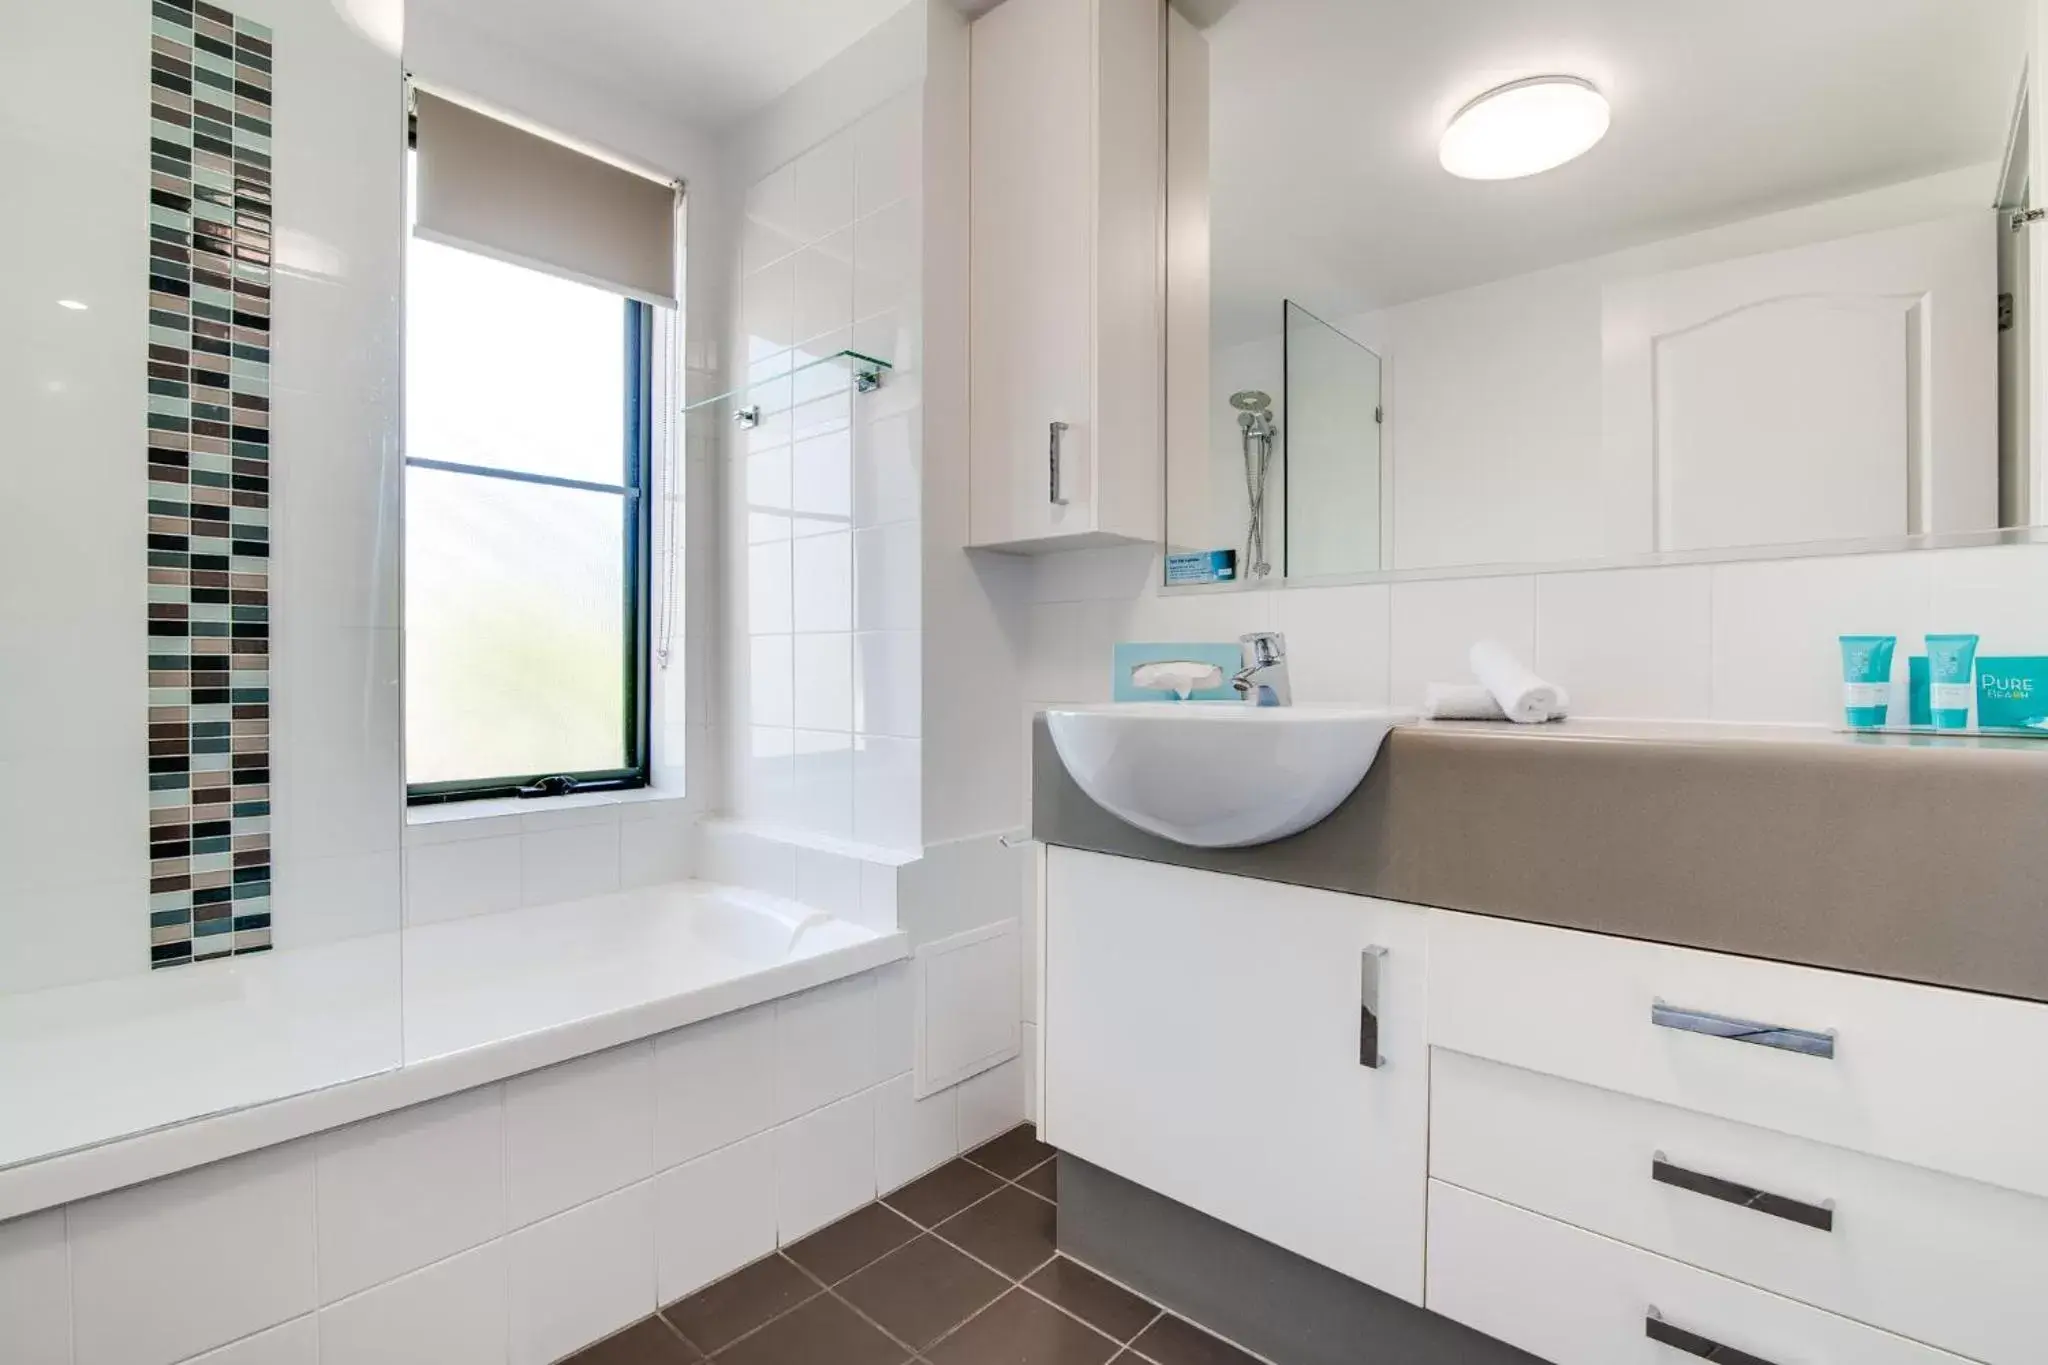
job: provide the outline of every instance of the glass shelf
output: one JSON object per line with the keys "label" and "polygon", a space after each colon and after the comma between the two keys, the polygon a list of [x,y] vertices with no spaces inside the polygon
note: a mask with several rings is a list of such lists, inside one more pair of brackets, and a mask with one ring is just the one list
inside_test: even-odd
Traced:
{"label": "glass shelf", "polygon": [[[828,366],[839,366],[851,371],[855,391],[863,393],[872,392],[881,387],[884,375],[893,368],[889,362],[848,348],[812,359],[775,374],[684,405],[680,411],[685,414],[707,409],[743,396],[753,390]],[[759,406],[747,405],[738,408],[733,416],[744,426],[752,426],[759,418]]]}

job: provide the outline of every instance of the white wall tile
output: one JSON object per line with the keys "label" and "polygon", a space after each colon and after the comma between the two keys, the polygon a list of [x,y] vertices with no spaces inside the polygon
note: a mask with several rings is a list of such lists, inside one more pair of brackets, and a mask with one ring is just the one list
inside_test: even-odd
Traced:
{"label": "white wall tile", "polygon": [[274,798],[273,845],[283,874],[296,859],[399,848],[402,842],[404,781],[400,745],[400,636],[397,630],[335,630],[285,611],[277,619],[273,769]]}
{"label": "white wall tile", "polygon": [[961,1150],[965,1151],[1007,1131],[1025,1120],[1024,1069],[1021,1059],[1016,1059],[976,1075],[957,1087],[959,1140]]}
{"label": "white wall tile", "polygon": [[507,1243],[501,1239],[466,1251],[323,1309],[319,1316],[320,1365],[506,1365],[509,1345],[509,1319]]}
{"label": "white wall tile", "polygon": [[856,739],[853,760],[854,792],[853,838],[885,848],[911,850],[920,846],[922,806],[922,741],[868,735]]}
{"label": "white wall tile", "polygon": [[517,834],[489,838],[415,845],[404,850],[406,923],[420,925],[473,915],[517,908],[521,902],[521,841]]}
{"label": "white wall tile", "polygon": [[867,632],[854,636],[854,728],[861,734],[915,739],[921,733],[922,691],[922,634],[915,631]]}
{"label": "white wall tile", "polygon": [[522,903],[526,905],[548,905],[617,891],[619,882],[619,832],[615,817],[599,825],[525,833],[520,836]]}
{"label": "white wall tile", "polygon": [[686,880],[693,874],[691,836],[694,817],[684,810],[652,812],[650,818],[625,818],[623,811],[620,829],[620,883],[622,888],[637,888]]}
{"label": "white wall tile", "polygon": [[1534,583],[1529,576],[1395,583],[1391,588],[1390,623],[1391,649],[1389,699],[1394,705],[1420,705],[1428,683],[1469,681],[1472,676],[1469,663],[1470,646],[1481,639],[1494,639],[1527,663],[1533,658],[1535,630]]}
{"label": "white wall tile", "polygon": [[68,1365],[71,1360],[70,1267],[66,1242],[65,1212],[60,1208],[0,1223],[0,1359],[25,1365]]}
{"label": "white wall tile", "polygon": [[875,1027],[874,982],[871,974],[863,973],[776,1002],[776,1111],[779,1119],[793,1118],[867,1087],[875,1078]]}
{"label": "white wall tile", "polygon": [[659,1303],[670,1303],[772,1252],[777,1246],[774,1136],[763,1132],[662,1173],[655,1181],[657,1290]]}
{"label": "white wall tile", "polygon": [[814,241],[851,222],[854,216],[856,148],[851,130],[835,135],[793,162],[795,226],[804,241]]}
{"label": "white wall tile", "polygon": [[806,832],[851,839],[854,831],[854,739],[844,732],[794,731],[792,737],[790,824]]}
{"label": "white wall tile", "polygon": [[[296,1143],[233,1159],[71,1205],[68,1210],[73,1292],[73,1338],[76,1365],[165,1365],[312,1311],[315,1300],[314,1160],[311,1144]],[[232,1270],[232,1292],[194,1293],[191,1279],[176,1268],[210,1265]]]}
{"label": "white wall tile", "polygon": [[506,1241],[510,1311],[509,1356],[512,1365],[545,1365],[626,1326],[655,1310],[653,1181],[645,1181],[515,1232]]}
{"label": "white wall tile", "polygon": [[770,360],[794,345],[799,338],[795,329],[794,297],[794,260],[784,259],[748,275],[741,285],[741,324],[747,342],[747,357],[750,362]]}
{"label": "white wall tile", "polygon": [[1603,717],[1696,718],[1711,713],[1711,570],[1704,566],[1541,575],[1536,578],[1536,640],[1533,667],[1542,677],[1568,690],[1574,715]]}
{"label": "white wall tile", "polygon": [[778,1240],[784,1246],[874,1199],[876,1194],[875,1095],[868,1090],[771,1130],[775,1150]]}
{"label": "white wall tile", "polygon": [[319,1330],[315,1316],[307,1315],[191,1359],[187,1365],[323,1365]]}
{"label": "white wall tile", "polygon": [[652,1041],[641,1041],[507,1080],[504,1100],[506,1202],[509,1224],[517,1227],[568,1208],[653,1174],[654,1094]]}
{"label": "white wall tile", "polygon": [[915,630],[921,628],[921,544],[919,527],[911,522],[857,531],[853,537],[853,572],[855,588],[854,628],[861,630]]}
{"label": "white wall tile", "polygon": [[794,724],[799,729],[852,731],[854,719],[853,636],[843,633],[794,636]]}
{"label": "white wall tile", "polygon": [[1390,591],[1384,584],[1349,587],[1275,590],[1271,595],[1271,628],[1285,635],[1294,700],[1300,704],[1385,704],[1388,697]]}
{"label": "white wall tile", "polygon": [[956,1122],[957,1090],[951,1087],[920,1100],[914,1097],[912,1076],[903,1073],[875,1090],[876,1162],[877,1187],[882,1193],[894,1190],[957,1155],[959,1149]]}
{"label": "white wall tile", "polygon": [[918,191],[921,179],[920,92],[914,90],[896,98],[864,117],[853,131],[856,154],[856,211],[863,216]]}
{"label": "white wall tile", "polygon": [[403,855],[397,847],[382,850],[297,860],[277,868],[275,894],[289,910],[273,917],[273,943],[280,949],[310,947],[371,934],[390,933],[401,925]]}
{"label": "white wall tile", "polygon": [[909,1071],[914,1067],[917,1021],[916,1000],[917,976],[913,962],[900,961],[873,970],[875,1013],[875,1078],[881,1081]]}
{"label": "white wall tile", "polygon": [[832,426],[795,442],[791,450],[791,488],[789,506],[794,513],[792,535],[806,536],[847,529],[852,523],[854,511],[854,461],[851,431],[844,422],[835,422]]}
{"label": "white wall tile", "polygon": [[[2048,545],[2031,544],[1940,552],[1928,557],[1931,571],[1931,598],[1927,629],[1938,632],[1973,633],[1980,635],[1979,654],[2004,655],[2048,654]],[[1898,653],[1925,653],[1924,640],[1900,638]]]}
{"label": "white wall tile", "polygon": [[868,927],[886,931],[898,928],[898,890],[900,883],[900,868],[889,864],[863,861],[861,868],[862,887],[860,922]]}
{"label": "white wall tile", "polygon": [[797,899],[805,905],[843,919],[857,921],[861,913],[861,860],[847,855],[801,847],[796,850],[797,870]]}
{"label": "white wall tile", "polygon": [[789,544],[783,542],[749,545],[747,552],[747,572],[744,621],[736,623],[744,634],[785,634],[792,630],[793,610],[792,550]]}
{"label": "white wall tile", "polygon": [[1898,635],[1901,643],[1894,660],[1894,721],[1905,720],[1907,660],[1915,643],[1932,627],[1930,620],[1931,555],[1910,553],[1715,565],[1712,570],[1713,624],[1713,719],[1838,724],[1843,716],[1839,640],[1841,634],[1877,633]]}
{"label": "white wall tile", "polygon": [[801,632],[841,632],[853,628],[853,535],[843,532],[798,540],[792,543],[794,629]]}
{"label": "white wall tile", "polygon": [[794,724],[795,668],[792,637],[787,635],[754,635],[749,642],[751,656],[747,691],[748,713],[743,719],[753,725],[786,727]]}
{"label": "white wall tile", "polygon": [[919,282],[919,217],[915,201],[900,201],[861,220],[853,229],[853,317],[868,318],[889,310],[915,306]]}
{"label": "white wall tile", "polygon": [[1107,701],[1111,698],[1114,644],[1132,637],[1133,603],[1118,601],[1077,601],[1036,604],[1027,609],[1025,636],[1021,651],[1022,689],[1026,695],[1050,703],[1077,703]]}
{"label": "white wall tile", "polygon": [[[806,343],[850,326],[853,320],[853,269],[854,233],[844,228],[821,239],[795,256],[796,335],[799,343]],[[820,345],[804,347],[812,354],[822,354],[839,347]]]}
{"label": "white wall tile", "polygon": [[319,1218],[318,1245],[321,1301],[336,1301],[501,1235],[506,1229],[501,1088],[491,1085],[319,1135],[315,1142]]}
{"label": "white wall tile", "polygon": [[1210,593],[1161,595],[1152,593],[1140,596],[1133,605],[1129,638],[1142,641],[1235,643],[1243,634],[1270,627],[1275,591],[1264,589]]}
{"label": "white wall tile", "polygon": [[792,535],[792,451],[786,443],[772,448],[755,450],[745,454],[744,481],[746,540],[750,544],[787,540]]}
{"label": "white wall tile", "polygon": [[775,1122],[776,1006],[767,1004],[666,1033],[654,1040],[655,1153],[657,1167],[673,1166],[767,1129]]}
{"label": "white wall tile", "polygon": [[[915,412],[892,412],[878,416],[864,409],[853,437],[854,517],[858,527],[873,527],[918,518],[921,506],[922,427]],[[892,346],[882,359],[903,359]]]}

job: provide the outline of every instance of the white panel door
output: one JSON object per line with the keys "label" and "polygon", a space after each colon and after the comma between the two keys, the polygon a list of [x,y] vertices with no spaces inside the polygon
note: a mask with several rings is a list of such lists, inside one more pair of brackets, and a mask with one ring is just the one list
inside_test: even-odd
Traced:
{"label": "white panel door", "polygon": [[[1047,854],[1044,1123],[1046,1140],[1069,1152],[1310,1259],[1412,1302],[1421,1302],[1427,1142],[1426,1001],[1427,911],[1373,900],[1053,847]],[[1362,1008],[1370,962],[1377,989],[1377,1068],[1361,1065]]]}
{"label": "white panel door", "polygon": [[1603,406],[1610,550],[1671,551],[1977,529],[1997,524],[1997,286],[1993,215],[1983,212],[1612,284],[1603,293]]}

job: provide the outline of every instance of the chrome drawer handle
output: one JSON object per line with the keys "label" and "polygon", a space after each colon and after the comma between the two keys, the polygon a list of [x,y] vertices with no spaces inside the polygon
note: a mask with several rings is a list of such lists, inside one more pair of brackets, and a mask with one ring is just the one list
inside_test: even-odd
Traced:
{"label": "chrome drawer handle", "polygon": [[1386,1066],[1386,1059],[1379,1051],[1382,978],[1389,951],[1382,946],[1368,946],[1361,952],[1361,995],[1359,1049],[1359,1064],[1367,1068],[1380,1069]]}
{"label": "chrome drawer handle", "polygon": [[1835,1056],[1836,1036],[1833,1031],[1820,1032],[1784,1027],[1671,1006],[1656,1000],[1651,1009],[1651,1021],[1655,1026],[1696,1033],[1828,1059]]}
{"label": "chrome drawer handle", "polygon": [[1069,424],[1063,421],[1054,421],[1049,424],[1049,501],[1056,506],[1067,506],[1069,500],[1065,495],[1063,487],[1062,450],[1064,434],[1069,430]]}
{"label": "chrome drawer handle", "polygon": [[1810,1204],[1674,1165],[1659,1151],[1653,1155],[1651,1174],[1653,1181],[1827,1232],[1832,1232],[1834,1214],[1832,1201],[1821,1205]]}
{"label": "chrome drawer handle", "polygon": [[1687,1354],[1723,1365],[1775,1365],[1771,1361],[1724,1345],[1666,1322],[1659,1311],[1653,1306],[1646,1311],[1645,1334],[1651,1340]]}

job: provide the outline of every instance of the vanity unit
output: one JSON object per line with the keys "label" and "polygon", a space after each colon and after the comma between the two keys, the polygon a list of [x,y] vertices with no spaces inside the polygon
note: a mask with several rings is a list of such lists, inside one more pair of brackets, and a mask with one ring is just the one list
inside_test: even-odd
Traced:
{"label": "vanity unit", "polygon": [[[2011,838],[2044,811],[2036,754],[1817,738],[1799,743],[1568,728],[1548,737],[1467,727],[1399,728],[1353,797],[1308,832],[1260,847],[1204,850],[1156,839],[1110,816],[1079,789],[1040,730],[1034,831],[1046,846],[1042,874],[1042,1131],[1061,1150],[1284,1251],[1245,1280],[1285,1280],[1294,1257],[1558,1365],[1650,1365],[1692,1356],[1745,1365],[2024,1365],[2048,1346],[2048,931],[2040,841]],[[1949,901],[1920,899],[1921,879],[1958,864],[1956,836],[1977,871],[1952,877]],[[1534,848],[1519,879],[1470,832],[1484,819],[1488,845]],[[1352,1340],[1302,1358],[1373,1359],[1371,1341]],[[1848,781],[1856,801],[1803,801],[1811,784]],[[1468,1350],[1406,1348],[1403,1361],[1477,1360]],[[1645,811],[1631,784],[1654,772],[1664,805]],[[1911,796],[1930,788],[1967,795],[1936,813]]]}

